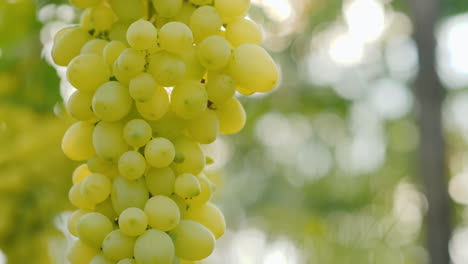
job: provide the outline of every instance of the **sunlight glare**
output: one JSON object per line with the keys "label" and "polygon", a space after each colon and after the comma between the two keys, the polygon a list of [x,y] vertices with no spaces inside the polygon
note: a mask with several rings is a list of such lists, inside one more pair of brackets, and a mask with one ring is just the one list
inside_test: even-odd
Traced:
{"label": "sunlight glare", "polygon": [[356,64],[360,62],[363,56],[364,50],[363,43],[357,39],[350,35],[342,35],[334,39],[331,44],[329,50],[329,54],[332,60],[339,64],[346,65],[352,65]]}
{"label": "sunlight glare", "polygon": [[349,27],[350,34],[359,39],[366,42],[370,42],[375,40],[379,38],[382,34],[384,30],[385,24],[385,12],[382,3],[374,0],[354,0],[349,4],[345,6],[344,11],[344,15],[347,23]]}

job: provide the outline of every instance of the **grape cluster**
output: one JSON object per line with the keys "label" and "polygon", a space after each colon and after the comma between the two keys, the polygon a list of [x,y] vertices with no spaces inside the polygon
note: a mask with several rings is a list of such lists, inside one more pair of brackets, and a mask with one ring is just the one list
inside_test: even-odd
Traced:
{"label": "grape cluster", "polygon": [[62,149],[70,159],[85,162],[74,170],[72,178],[74,183],[69,192],[69,199],[78,209],[69,217],[68,227],[71,233],[79,238],[72,246],[68,254],[69,261],[73,264],[119,263],[158,264],[189,263],[207,258],[213,251],[216,239],[223,235],[225,228],[224,216],[218,208],[210,202],[215,184],[205,175],[204,167],[214,159],[204,155],[201,145],[213,143],[219,134],[235,134],[243,128],[246,118],[244,108],[235,96],[236,91],[245,95],[272,90],[278,83],[279,75],[277,67],[268,53],[261,47],[262,35],[257,25],[245,17],[250,5],[250,0],[134,0],[70,0],[75,7],[85,8],[79,25],[65,28],[56,34],[52,54],[55,63],[67,67],[67,79],[76,88],[66,104],[68,111],[78,121],[69,128],[63,137]]}

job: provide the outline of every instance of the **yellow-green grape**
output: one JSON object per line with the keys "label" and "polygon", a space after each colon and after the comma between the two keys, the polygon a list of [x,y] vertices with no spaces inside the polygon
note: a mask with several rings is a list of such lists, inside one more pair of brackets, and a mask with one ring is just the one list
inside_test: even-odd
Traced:
{"label": "yellow-green grape", "polygon": [[176,152],[182,153],[184,157],[183,162],[178,163],[174,163],[171,165],[177,175],[184,173],[191,173],[195,175],[199,174],[203,169],[205,165],[205,157],[201,149],[199,144],[195,141],[186,137],[180,137],[173,141]]}
{"label": "yellow-green grape", "polygon": [[216,239],[218,239],[224,234],[226,226],[224,215],[223,216],[222,212],[213,204],[209,202],[198,206],[192,206],[188,209],[185,217],[186,219],[195,221],[205,226],[212,232]]}
{"label": "yellow-green grape", "polygon": [[102,254],[104,253],[100,253],[94,257],[89,263],[90,264],[115,264],[115,262],[107,258]]}
{"label": "yellow-green grape", "polygon": [[211,5],[213,2],[213,0],[190,0],[188,1],[195,5],[201,6],[202,5]]}
{"label": "yellow-green grape", "polygon": [[160,137],[151,140],[146,146],[144,151],[145,157],[148,163],[152,166],[158,168],[162,168],[166,167],[171,164],[174,159],[175,155],[175,151],[173,143],[169,140],[165,138]]}
{"label": "yellow-green grape", "polygon": [[82,164],[75,168],[75,169],[72,174],[72,180],[73,184],[76,184],[82,181],[88,176],[92,173],[91,172],[88,168],[88,166],[85,162],[85,164]]}
{"label": "yellow-green grape", "polygon": [[249,43],[259,45],[262,43],[262,37],[263,39],[262,33],[260,29],[256,23],[252,21],[245,18],[239,18],[228,24],[226,30],[226,39],[230,42],[233,47],[237,47],[243,44]]}
{"label": "yellow-green grape", "polygon": [[69,113],[75,118],[82,121],[88,120],[96,116],[94,114],[92,111],[91,106],[92,97],[89,95],[76,90],[69,98],[66,106]]}
{"label": "yellow-green grape", "polygon": [[200,81],[202,79],[206,72],[206,70],[200,62],[198,58],[197,51],[197,47],[193,46],[190,47],[180,54],[180,55],[186,66],[186,69],[184,79]]}
{"label": "yellow-green grape", "polygon": [[82,195],[86,200],[90,201],[95,204],[100,203],[107,199],[109,197],[111,189],[111,183],[110,179],[106,176],[102,174],[98,173],[93,173],[87,177],[81,182],[80,191]]}
{"label": "yellow-green grape", "polygon": [[66,156],[72,160],[86,160],[94,154],[95,152],[92,142],[92,138],[94,127],[95,126],[91,123],[80,121],[68,128],[63,137],[62,142],[62,149]]}
{"label": "yellow-green grape", "polygon": [[120,55],[115,62],[113,68],[114,73],[118,80],[122,80],[123,81],[128,80],[128,81],[143,71],[146,63],[145,57],[143,53],[132,48],[126,48]]}
{"label": "yellow-green grape", "polygon": [[80,21],[79,26],[88,32],[93,29],[94,26],[91,21],[91,8],[86,8],[82,13],[80,17]]}
{"label": "yellow-green grape", "polygon": [[215,111],[219,121],[220,128],[220,132],[224,134],[234,134],[238,132],[245,126],[246,118],[246,114],[244,109],[241,103],[234,97],[221,105],[217,106]]}
{"label": "yellow-green grape", "polygon": [[91,212],[91,211],[84,209],[79,209],[75,211],[69,216],[67,223],[67,226],[68,230],[72,235],[77,236],[77,229],[76,231],[77,224],[80,218],[84,215]]}
{"label": "yellow-green grape", "polygon": [[116,264],[136,264],[135,260],[130,258],[126,258],[126,259],[121,260]]}
{"label": "yellow-green grape", "polygon": [[135,77],[130,81],[129,87],[129,91],[132,98],[136,101],[141,102],[148,101],[152,97],[155,92],[157,86],[155,81],[151,74],[144,72],[145,73],[141,73]]}
{"label": "yellow-green grape", "polygon": [[102,243],[104,239],[113,229],[111,221],[105,216],[99,213],[95,212],[91,212],[80,217],[77,226],[77,232],[78,236],[83,242],[92,247],[101,248]]}
{"label": "yellow-green grape", "polygon": [[54,61],[57,65],[63,66],[67,66],[71,60],[75,57],[79,55],[81,49],[86,42],[91,39],[91,37],[86,30],[80,27],[74,26],[69,30],[63,30],[63,34],[59,34],[61,35],[55,39],[53,48],[52,49],[52,57]]}
{"label": "yellow-green grape", "polygon": [[68,195],[68,197],[72,205],[76,207],[81,209],[94,210],[95,206],[95,204],[90,201],[85,199],[82,195],[80,191],[81,185],[81,181],[80,183],[74,184],[70,189]]}
{"label": "yellow-green grape", "polygon": [[92,54],[99,55],[99,56],[103,54],[104,47],[107,45],[108,41],[101,39],[93,39],[89,41],[82,47],[80,54]]}
{"label": "yellow-green grape", "polygon": [[201,115],[205,111],[207,107],[208,97],[206,90],[205,85],[198,81],[190,80],[186,80],[179,85],[174,88],[171,95],[171,109],[180,117],[186,119],[193,119]]}
{"label": "yellow-green grape", "polygon": [[152,136],[152,130],[149,124],[145,120],[141,119],[133,119],[128,122],[125,126],[123,132],[123,136],[127,144],[136,148],[146,145],[150,140]]}
{"label": "yellow-green grape", "polygon": [[238,85],[248,90],[258,92],[267,92],[275,88],[279,80],[279,72],[275,63],[269,54],[260,46],[252,44],[243,44],[236,48],[233,54],[233,56],[229,64],[229,72]]}
{"label": "yellow-green grape", "polygon": [[174,244],[171,239],[167,233],[157,230],[153,229],[149,229],[142,235],[137,239],[135,244],[134,251],[135,264],[152,264],[156,263],[161,264],[172,264],[175,254]]}
{"label": "yellow-green grape", "polygon": [[174,191],[175,175],[173,171],[169,166],[164,168],[151,168],[146,175],[146,181],[147,187],[150,192],[153,196],[161,195],[170,196]]}
{"label": "yellow-green grape", "polygon": [[101,56],[93,54],[83,54],[73,59],[68,66],[67,73],[67,77],[71,84],[76,88],[82,92],[87,93],[93,93],[97,88],[108,80],[110,76],[110,70],[103,58]]}
{"label": "yellow-green grape", "polygon": [[161,48],[167,51],[175,54],[179,54],[183,52],[191,47],[193,43],[193,36],[191,31],[189,27],[183,23],[179,22],[170,22],[161,27],[159,34],[159,41]]}
{"label": "yellow-green grape", "polygon": [[210,256],[214,249],[215,243],[215,239],[211,231],[201,224],[191,220],[182,220],[178,226],[173,230],[168,233],[172,238],[174,243],[176,256],[182,259],[194,261],[201,260]]}
{"label": "yellow-green grape", "polygon": [[159,195],[151,198],[147,201],[145,206],[144,211],[148,218],[148,223],[152,228],[157,229],[163,231],[167,231],[171,230],[177,226],[180,220],[180,213],[179,208],[173,200],[166,196]]}
{"label": "yellow-green grape", "polygon": [[88,8],[96,6],[103,1],[101,0],[70,0],[70,3],[74,6],[78,8]]}
{"label": "yellow-green grape", "polygon": [[176,177],[174,188],[176,194],[184,198],[190,198],[195,197],[199,195],[201,191],[201,188],[200,183],[196,176],[187,172]]}
{"label": "yellow-green grape", "polygon": [[118,215],[115,211],[114,211],[110,197],[103,202],[102,202],[96,205],[95,210],[95,211],[104,215],[105,215],[113,224]]}
{"label": "yellow-green grape", "polygon": [[128,0],[108,0],[114,12],[117,16],[119,20],[124,21],[128,21],[132,22],[145,17],[147,13],[147,8],[146,4],[144,0],[137,0],[133,1],[129,4]]}
{"label": "yellow-green grape", "polygon": [[215,141],[219,131],[219,123],[215,112],[210,109],[205,110],[200,116],[188,122],[187,129],[188,132],[191,137],[202,144],[209,144]]}
{"label": "yellow-green grape", "polygon": [[95,93],[92,100],[92,107],[94,112],[97,117],[105,121],[110,122],[117,121],[121,119],[127,115],[130,111],[132,104],[132,100],[128,92],[128,88],[116,81],[111,81],[106,83],[105,83],[98,88]]}
{"label": "yellow-green grape", "polygon": [[236,85],[233,79],[229,75],[223,74],[217,74],[209,73],[208,81],[206,85],[206,89],[208,94],[208,99],[216,105],[222,104],[234,96],[236,89]]}
{"label": "yellow-green grape", "polygon": [[128,150],[128,146],[123,137],[123,124],[120,122],[110,122],[100,121],[96,126],[92,138],[93,144],[95,149],[98,156],[105,160],[110,161],[117,163],[119,156]]}
{"label": "yellow-green grape", "polygon": [[152,74],[157,83],[162,86],[169,87],[175,86],[184,76],[186,69],[185,64],[181,58],[176,55],[169,53],[165,51],[160,51],[153,54],[150,59],[148,71]]}
{"label": "yellow-green grape", "polygon": [[152,0],[153,5],[158,14],[162,17],[168,18],[173,17],[179,12],[182,6],[182,0]]}
{"label": "yellow-green grape", "polygon": [[165,88],[161,86],[155,86],[152,96],[150,99],[144,102],[136,102],[136,107],[141,116],[147,120],[152,120],[152,121],[160,119],[168,111],[169,105],[169,96]]}
{"label": "yellow-green grape", "polygon": [[103,52],[103,57],[108,64],[108,65],[113,66],[113,65],[116,60],[120,55],[127,47],[123,42],[117,40],[113,40],[109,42],[108,42],[106,46],[104,47]]}
{"label": "yellow-green grape", "polygon": [[175,194],[171,194],[169,197],[178,205],[181,217],[181,219],[184,219],[186,214],[187,210],[189,207],[185,199],[181,197],[174,193]]}
{"label": "yellow-green grape", "polygon": [[146,167],[146,161],[144,157],[139,152],[135,151],[128,151],[123,154],[120,158],[118,164],[118,168],[121,176],[130,180],[138,179],[142,176],[145,171]]}
{"label": "yellow-green grape", "polygon": [[223,23],[220,15],[217,13],[215,8],[211,6],[201,6],[194,11],[190,19],[190,27],[192,30],[195,42],[199,42],[210,36],[219,34],[221,27]]}
{"label": "yellow-green grape", "polygon": [[151,127],[153,131],[153,136],[163,137],[172,140],[182,135],[185,129],[186,121],[178,117],[174,112],[169,110],[161,119],[154,121],[150,121],[148,122]]}
{"label": "yellow-green grape", "polygon": [[237,18],[244,16],[248,11],[250,7],[250,0],[239,0],[235,1],[229,0],[216,0],[214,4],[216,10],[220,15],[221,16],[224,23],[228,23],[236,19]]}
{"label": "yellow-green grape", "polygon": [[103,159],[97,155],[94,155],[88,159],[87,166],[91,172],[104,173],[105,173],[111,170],[112,168],[112,162]]}
{"label": "yellow-green grape", "polygon": [[112,26],[116,20],[116,16],[113,11],[112,9],[107,2],[104,2],[99,5],[95,7],[92,8],[90,14],[90,18],[91,22],[96,30],[98,31],[102,31],[109,30]]}
{"label": "yellow-green grape", "polygon": [[205,173],[201,173],[198,175],[198,179],[200,183],[200,193],[198,196],[194,197],[193,198],[186,201],[190,206],[196,206],[204,204],[210,200],[212,196],[214,188],[214,186],[212,182],[203,174]]}
{"label": "yellow-green grape", "polygon": [[128,236],[138,236],[144,233],[146,229],[148,224],[148,220],[147,216],[144,211],[138,208],[126,208],[120,215],[118,220],[120,231],[124,234]]}
{"label": "yellow-green grape", "polygon": [[181,22],[188,26],[190,25],[190,19],[193,13],[196,9],[196,7],[190,3],[186,1],[184,1],[181,8],[179,12],[174,18],[175,21]]}
{"label": "yellow-green grape", "polygon": [[240,94],[247,95],[247,96],[255,93],[255,91],[253,91],[246,89],[242,87],[237,87],[237,90]]}
{"label": "yellow-green grape", "polygon": [[128,180],[120,176],[117,176],[113,183],[111,195],[112,202],[115,212],[120,215],[125,209],[132,207],[143,209],[146,202],[148,200],[149,194],[147,190],[145,182],[142,178],[135,180]]}
{"label": "yellow-green grape", "polygon": [[89,246],[82,241],[80,240],[75,240],[72,244],[71,248],[68,250],[67,257],[68,261],[70,261],[70,264],[89,264],[93,257],[99,253],[99,249],[92,247]]}
{"label": "yellow-green grape", "polygon": [[209,70],[219,70],[223,68],[228,64],[231,54],[231,49],[230,44],[224,37],[215,35],[205,38],[198,46],[198,57],[202,65]]}
{"label": "yellow-green grape", "polygon": [[126,34],[127,40],[131,47],[137,50],[147,50],[151,48],[153,44],[157,42],[157,30],[154,25],[150,22],[146,20],[140,19],[130,25]]}
{"label": "yellow-green grape", "polygon": [[103,252],[106,257],[112,260],[117,261],[127,258],[131,258],[133,255],[133,251],[135,242],[135,238],[124,234],[119,230],[114,230],[108,234],[105,238],[103,242],[102,247]]}

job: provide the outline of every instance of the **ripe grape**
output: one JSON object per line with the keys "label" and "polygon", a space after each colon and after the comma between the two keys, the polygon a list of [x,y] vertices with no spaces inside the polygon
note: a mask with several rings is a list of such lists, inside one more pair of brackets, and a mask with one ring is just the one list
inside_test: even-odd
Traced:
{"label": "ripe grape", "polygon": [[122,233],[128,236],[138,236],[144,233],[146,229],[148,224],[148,220],[147,216],[144,211],[138,208],[127,208],[120,214],[118,222],[120,229]]}
{"label": "ripe grape", "polygon": [[107,235],[104,239],[102,245],[102,249],[105,256],[110,259],[114,261],[118,261],[123,259],[133,257],[133,250],[135,242],[135,238],[124,234],[119,230],[114,230]]}
{"label": "ripe grape", "polygon": [[157,229],[163,231],[167,231],[171,230],[176,227],[179,223],[180,219],[180,213],[179,208],[173,200],[166,196],[160,195],[153,197],[146,202],[144,209],[145,214],[148,216],[148,223],[152,228]]}
{"label": "ripe grape", "polygon": [[91,212],[80,217],[77,226],[77,232],[79,239],[89,246],[97,248],[100,248],[104,239],[113,229],[111,221],[105,216],[99,213]]}
{"label": "ripe grape", "polygon": [[173,238],[176,256],[177,256],[185,260],[189,260],[194,261],[201,260],[207,257],[212,253],[214,249],[215,239],[212,233],[206,227],[199,223],[191,220],[181,220],[180,224],[173,230],[169,232],[172,238]]}
{"label": "ripe grape", "polygon": [[137,50],[146,50],[152,47],[152,43],[156,42],[157,38],[157,31],[153,24],[145,20],[141,19],[131,24],[127,31],[127,40],[131,47]]}
{"label": "ripe grape", "polygon": [[201,188],[199,180],[193,174],[187,173],[185,173],[178,176],[177,177],[175,181],[174,189],[176,194],[183,198],[190,198],[195,197],[199,195],[201,191]]}
{"label": "ripe grape", "polygon": [[175,252],[174,245],[172,241],[170,236],[166,233],[155,229],[149,229],[142,235],[136,240],[134,248],[134,256],[136,264],[147,264],[151,263],[166,264],[172,264],[175,256]]}
{"label": "ripe grape", "polygon": [[151,140],[146,146],[144,151],[147,162],[152,166],[158,168],[163,168],[168,166],[174,159],[175,155],[175,151],[173,143],[169,140],[161,137],[162,138],[156,138]]}

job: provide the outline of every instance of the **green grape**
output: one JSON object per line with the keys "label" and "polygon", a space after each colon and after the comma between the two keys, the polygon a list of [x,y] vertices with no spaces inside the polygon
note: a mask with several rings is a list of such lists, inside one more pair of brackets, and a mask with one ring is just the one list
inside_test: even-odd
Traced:
{"label": "green grape", "polygon": [[146,146],[144,151],[145,157],[148,163],[152,166],[158,168],[162,168],[166,167],[170,165],[174,159],[175,155],[175,151],[173,143],[170,140],[160,137],[151,140]]}
{"label": "green grape", "polygon": [[90,264],[115,264],[115,262],[107,258],[102,254],[104,253],[100,253],[94,257],[89,263]]}
{"label": "green grape", "polygon": [[82,195],[86,200],[90,201],[95,204],[100,203],[107,199],[109,197],[111,189],[111,183],[110,179],[106,176],[102,174],[98,173],[93,173],[87,177],[81,182],[80,191]]}
{"label": "green grape", "polygon": [[195,175],[199,174],[203,169],[205,165],[205,157],[201,149],[199,144],[195,141],[186,137],[180,137],[173,141],[176,152],[182,153],[184,157],[184,161],[180,163],[174,163],[171,165],[177,175],[184,173],[191,173]]}
{"label": "green grape", "polygon": [[70,189],[68,195],[68,197],[72,205],[76,207],[81,209],[94,210],[95,206],[95,204],[88,200],[83,197],[80,191],[81,185],[81,181],[80,183],[74,184]]}
{"label": "green grape", "polygon": [[95,209],[96,210],[94,211],[105,215],[113,224],[118,215],[115,211],[114,211],[110,197],[103,202],[102,202],[96,205]]}
{"label": "green grape", "polygon": [[175,252],[174,245],[170,237],[164,232],[157,230],[153,229],[149,229],[142,235],[137,239],[135,244],[134,251],[134,256],[136,264],[152,264],[156,263],[161,264],[171,264],[174,258]]}
{"label": "green grape", "polygon": [[212,232],[216,239],[218,239],[224,234],[226,226],[224,215],[223,216],[222,212],[213,204],[209,202],[204,204],[196,206],[191,206],[187,211],[186,216],[185,216],[187,220],[192,220],[198,222],[206,227]]}
{"label": "green grape", "polygon": [[108,43],[108,41],[101,39],[93,39],[89,41],[81,48],[81,50],[80,54],[92,54],[100,56],[104,54],[103,53],[104,48]]}
{"label": "green grape", "polygon": [[79,120],[84,121],[94,118],[95,116],[92,110],[91,105],[92,97],[89,95],[76,90],[69,98],[66,106],[69,113],[75,118]]}
{"label": "green grape", "polygon": [[147,50],[151,48],[154,45],[152,44],[157,42],[157,30],[151,22],[141,19],[130,25],[126,34],[127,40],[131,47],[137,50]]}
{"label": "green grape", "polygon": [[238,85],[248,90],[258,92],[267,92],[275,88],[279,80],[279,72],[275,63],[268,53],[261,47],[253,44],[243,44],[235,49],[232,59],[229,64],[229,72]]}
{"label": "green grape", "polygon": [[72,264],[89,264],[93,257],[99,253],[99,249],[94,248],[87,245],[80,240],[76,240],[74,241],[73,241],[71,246],[69,250],[68,249],[67,257],[68,261]]}
{"label": "green grape", "polygon": [[117,163],[119,156],[128,150],[128,146],[125,141],[123,137],[123,124],[120,122],[110,122],[100,121],[96,126],[92,138],[93,144],[97,154],[100,158]]}
{"label": "green grape", "polygon": [[160,51],[153,54],[150,59],[148,71],[152,74],[157,83],[162,86],[169,87],[175,86],[184,76],[186,69],[185,64],[181,58],[173,54],[169,53],[165,51]]}
{"label": "green grape", "polygon": [[120,158],[118,164],[118,168],[121,176],[130,180],[138,179],[142,176],[145,171],[146,167],[146,161],[144,157],[139,152],[135,151],[128,151],[123,154]]}
{"label": "green grape", "polygon": [[218,105],[222,104],[234,96],[236,89],[236,85],[233,79],[229,75],[223,74],[215,74],[210,71],[206,87],[208,95],[208,99],[215,104]]}
{"label": "green grape", "polygon": [[195,42],[197,43],[203,40],[207,37],[214,35],[218,35],[220,33],[222,24],[223,23],[220,15],[216,11],[214,7],[210,6],[201,6],[194,11],[190,19],[190,27],[192,30]]}
{"label": "green grape", "polygon": [[126,209],[132,207],[143,209],[146,202],[148,200],[149,194],[147,190],[145,182],[142,178],[135,180],[128,180],[120,176],[117,176],[113,183],[111,195],[112,202],[114,209],[119,215]]}
{"label": "green grape", "polygon": [[76,184],[82,181],[88,176],[92,173],[91,172],[89,169],[87,164],[82,164],[75,168],[75,169],[72,174],[72,180],[73,184]]}
{"label": "green grape", "polygon": [[234,97],[221,105],[217,106],[217,109],[215,110],[219,123],[220,132],[224,134],[234,134],[238,132],[245,126],[246,118],[246,114],[244,109],[241,103]]}
{"label": "green grape", "polygon": [[201,191],[201,188],[200,183],[196,176],[187,172],[176,177],[174,188],[176,194],[183,198],[190,198],[195,197],[199,195]]}
{"label": "green grape", "polygon": [[190,25],[190,19],[193,13],[196,9],[196,7],[190,3],[186,1],[184,1],[181,8],[179,12],[174,18],[175,21],[181,22],[188,26]]}
{"label": "green grape", "polygon": [[127,144],[136,148],[146,145],[150,140],[152,136],[152,130],[149,124],[145,120],[139,119],[133,119],[128,122],[125,126],[123,132],[123,136]]}
{"label": "green grape", "polygon": [[103,57],[107,63],[109,65],[113,66],[113,65],[116,60],[120,55],[127,47],[123,42],[117,40],[113,40],[109,42],[108,42],[106,46],[104,47],[103,52]]}
{"label": "green grape", "polygon": [[130,21],[132,22],[145,17],[147,13],[147,8],[146,4],[144,0],[134,0],[130,4],[128,0],[109,0],[110,5],[117,16],[121,21]]}
{"label": "green grape", "polygon": [[[127,31],[130,25],[130,22],[126,21],[123,21],[119,20],[119,21],[115,23],[111,29],[109,31],[109,39],[113,41],[119,41],[125,44],[125,45],[129,45],[128,44],[126,37]],[[117,1],[123,1],[121,0],[114,0]]]}
{"label": "green grape", "polygon": [[181,197],[174,193],[175,194],[171,194],[169,197],[178,205],[181,217],[181,219],[184,219],[188,208],[189,207],[185,199]]}
{"label": "green grape", "polygon": [[151,127],[153,131],[153,135],[160,137],[168,138],[168,139],[172,140],[182,135],[186,125],[186,121],[180,118],[172,111],[168,111],[162,118],[156,121],[150,121],[148,122]]}
{"label": "green grape", "polygon": [[161,27],[159,34],[159,41],[161,48],[171,53],[179,54],[192,47],[193,41],[193,36],[190,28],[186,25],[180,22],[170,22]]}
{"label": "green grape", "polygon": [[90,12],[90,20],[92,24],[97,31],[105,31],[111,29],[116,20],[116,16],[111,8],[108,3],[104,2],[103,3],[97,6],[92,8]]}
{"label": "green grape", "polygon": [[182,6],[182,0],[152,0],[153,5],[159,16],[167,18],[174,17],[180,10]]}
{"label": "green grape", "polygon": [[200,183],[200,193],[198,196],[194,197],[191,199],[187,200],[187,203],[191,206],[197,206],[202,205],[209,201],[211,198],[214,190],[214,186],[212,182],[202,173],[198,174],[198,179]]}
{"label": "green grape", "polygon": [[92,247],[97,248],[101,248],[102,243],[104,239],[113,229],[111,221],[105,216],[99,213],[91,212],[80,217],[77,226],[77,232],[78,236],[83,242]]}
{"label": "green grape", "polygon": [[130,111],[132,104],[132,100],[128,92],[128,89],[122,85],[118,82],[114,81],[109,82],[105,83],[98,88],[95,93],[92,100],[92,107],[94,112],[96,116],[105,121],[110,122],[117,121],[125,117]]}
{"label": "green grape", "polygon": [[226,30],[226,39],[230,42],[233,47],[237,47],[243,44],[249,43],[259,45],[262,43],[263,38],[262,33],[256,23],[252,21],[245,18],[239,18],[228,24]]}
{"label": "green grape", "polygon": [[173,230],[168,233],[173,239],[175,250],[176,256],[185,260],[190,260],[192,261],[201,260],[208,257],[213,252],[215,244],[215,239],[212,233],[206,227],[201,224],[191,220],[182,220],[178,226]]}
{"label": "green grape", "polygon": [[202,79],[206,72],[206,70],[200,62],[198,58],[197,52],[197,48],[195,46],[191,46],[191,47],[187,49],[183,52],[180,55],[186,66],[186,70],[185,72],[184,79],[193,80],[194,80],[198,81]]}
{"label": "green grape", "polygon": [[171,230],[177,226],[180,220],[180,213],[179,208],[173,200],[166,196],[160,195],[151,198],[145,203],[144,211],[148,218],[148,223],[152,228],[157,229],[163,231],[167,231]]}
{"label": "green grape", "polygon": [[129,91],[132,98],[136,101],[140,102],[144,102],[150,100],[155,92],[157,84],[151,74],[144,72],[145,73],[141,73],[133,78],[130,82],[129,87]]}
{"label": "green grape", "polygon": [[118,222],[120,229],[122,233],[128,236],[138,236],[144,233],[146,229],[148,224],[148,220],[147,216],[144,211],[138,208],[127,208],[120,214]]}
{"label": "green grape", "polygon": [[119,230],[114,230],[108,234],[105,238],[103,242],[102,247],[103,252],[106,257],[112,260],[117,261],[127,258],[131,258],[133,255],[133,250],[135,242],[135,238],[124,234]]}
{"label": "green grape", "polygon": [[148,100],[144,102],[136,102],[136,107],[141,116],[147,120],[152,120],[152,121],[160,119],[168,111],[169,105],[169,96],[165,88],[161,86],[156,86],[153,93],[152,97]]}
{"label": "green grape", "polygon": [[93,93],[97,88],[108,80],[111,74],[109,68],[106,63],[102,57],[94,54],[84,54],[76,57],[72,60],[68,66],[67,73],[67,77],[70,83],[76,88],[82,92],[87,93]]}
{"label": "green grape", "polygon": [[148,172],[146,176],[146,181],[147,187],[150,192],[153,196],[161,195],[170,196],[174,191],[175,175],[173,171],[169,166],[164,168],[151,168]]}
{"label": "green grape", "polygon": [[88,159],[87,166],[91,172],[104,173],[105,173],[111,170],[112,168],[112,162],[103,159],[97,155],[94,155]]}
{"label": "green grape", "polygon": [[[93,29],[94,26],[91,21],[91,8],[86,8],[82,13],[80,17],[80,21],[79,26],[88,32]],[[57,33],[56,38],[58,35]]]}
{"label": "green grape", "polygon": [[194,119],[189,121],[187,125],[187,130],[190,136],[194,139],[202,144],[209,144],[215,141],[219,131],[219,124],[216,113],[212,109],[208,109],[198,117]]}
{"label": "green grape", "polygon": [[186,119],[193,119],[199,116],[206,110],[207,106],[208,96],[206,90],[205,85],[199,82],[191,80],[186,80],[179,85],[174,88],[171,95],[171,109],[180,117]]}
{"label": "green grape", "polygon": [[113,68],[115,76],[120,80],[130,80],[144,70],[146,62],[144,54],[132,48],[126,48],[120,55],[115,62]]}
{"label": "green grape", "polygon": [[202,5],[209,5],[213,4],[213,0],[190,0],[188,1],[195,5],[201,6]]}
{"label": "green grape", "polygon": [[135,260],[133,259],[128,258],[126,259],[121,260],[116,264],[136,264]]}
{"label": "green grape", "polygon": [[52,49],[52,57],[54,61],[57,65],[63,66],[67,66],[73,58],[79,55],[81,49],[91,38],[87,31],[80,27],[74,26],[69,29],[63,30],[63,34],[61,34],[55,39],[53,48]]}
{"label": "green grape", "polygon": [[231,49],[230,44],[224,37],[215,35],[205,38],[198,46],[198,57],[202,65],[209,70],[219,70],[223,68],[228,64],[231,54]]}
{"label": "green grape", "polygon": [[101,0],[70,0],[70,4],[78,8],[90,8],[96,6],[103,1]]}
{"label": "green grape", "polygon": [[72,235],[77,236],[77,229],[76,231],[77,224],[80,218],[84,215],[91,212],[91,211],[84,209],[79,209],[75,211],[69,216],[67,223],[67,226],[68,230]]}
{"label": "green grape", "polygon": [[216,10],[220,15],[224,23],[229,23],[237,18],[244,16],[248,11],[250,7],[250,0],[239,0],[235,1],[229,0],[216,0],[214,4]]}
{"label": "green grape", "polygon": [[92,142],[92,138],[94,127],[92,123],[85,122],[83,121],[79,121],[68,128],[63,137],[62,142],[62,149],[66,156],[72,160],[86,160],[90,157],[95,153]]}
{"label": "green grape", "polygon": [[237,87],[237,90],[240,94],[247,95],[247,96],[255,93],[255,91],[253,91],[246,89],[242,87]]}

